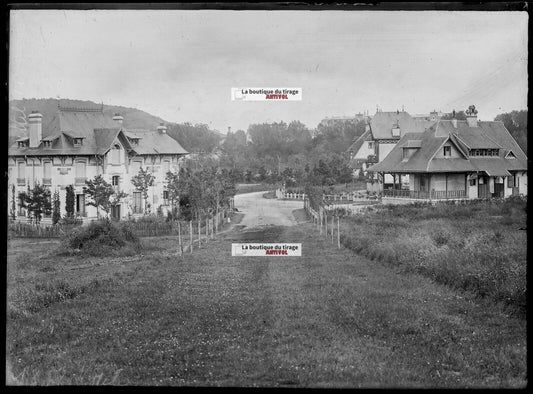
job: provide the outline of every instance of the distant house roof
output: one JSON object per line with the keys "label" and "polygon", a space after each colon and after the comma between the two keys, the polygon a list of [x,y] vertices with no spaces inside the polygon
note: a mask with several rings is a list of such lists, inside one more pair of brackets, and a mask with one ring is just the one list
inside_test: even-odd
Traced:
{"label": "distant house roof", "polygon": [[[126,147],[133,150],[138,154],[188,154],[178,142],[167,134],[154,130],[126,130],[109,116],[104,114],[101,109],[65,108],[60,108],[48,124],[44,124],[42,129],[43,141],[54,141],[53,147],[45,149],[42,143],[36,148],[25,147],[21,148],[16,144],[11,144],[8,151],[9,156],[24,155],[28,156],[53,155],[104,155],[118,136]],[[72,138],[83,138],[82,146],[75,146]],[[134,146],[130,144],[129,139],[142,138],[144,139]]]}
{"label": "distant house roof", "polygon": [[[419,133],[423,132],[428,128],[435,124],[436,121],[433,121],[425,119],[415,119],[408,113],[404,111],[396,111],[394,112],[377,112],[370,121],[370,126],[373,137],[375,140],[386,139],[398,139],[407,133]],[[400,128],[400,137],[394,137],[391,131],[397,124]]]}
{"label": "distant house roof", "polygon": [[353,142],[347,150],[349,152],[357,152],[366,140],[367,141],[372,141],[372,136],[370,130],[367,130],[359,137]]}
{"label": "distant house roof", "polygon": [[[469,127],[466,121],[458,121],[455,128],[450,120],[441,121],[422,133],[409,133],[405,134],[384,160],[370,167],[368,171],[379,172],[401,173],[418,172],[460,172],[483,171],[492,176],[508,176],[510,170],[527,170],[527,157],[501,122],[478,122],[478,127]],[[434,158],[437,152],[447,140],[452,142],[464,156],[460,158]],[[468,156],[468,149],[499,149],[499,156],[492,157],[484,156]],[[408,159],[404,159],[403,148],[412,147],[413,140],[418,140],[420,146]],[[515,155],[516,159],[507,159],[506,155],[511,150]]]}

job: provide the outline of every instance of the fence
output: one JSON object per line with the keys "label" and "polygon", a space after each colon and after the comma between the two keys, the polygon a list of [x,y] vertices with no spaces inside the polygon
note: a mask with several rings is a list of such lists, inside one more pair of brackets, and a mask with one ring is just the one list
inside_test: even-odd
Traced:
{"label": "fence", "polygon": [[319,231],[320,235],[323,235],[329,242],[330,240],[332,244],[336,244],[339,250],[341,246],[340,237],[340,215],[328,215],[327,211],[323,206],[319,206],[318,211],[313,209],[310,205],[308,200],[305,200],[304,204],[304,208],[309,215],[311,216],[314,224]]}
{"label": "fence", "polygon": [[[222,226],[229,216],[233,209],[222,209],[213,215],[201,217],[200,220],[188,221],[173,221],[168,222],[154,221],[125,221],[132,229],[137,236],[141,237],[164,236],[178,236],[181,251],[183,249],[181,234],[185,240],[187,234],[191,235],[190,229],[194,228],[191,239],[196,238],[195,242],[199,247],[202,242],[207,242],[208,238],[213,238]],[[12,238],[59,238],[71,232],[82,225],[67,225],[63,224],[49,225],[39,225],[16,222],[8,224],[8,235]],[[230,205],[233,206],[233,200]]]}
{"label": "fence", "polygon": [[44,226],[32,224],[16,222],[17,223],[10,223],[8,226],[8,233],[10,237],[35,238],[57,238],[62,237],[81,225],[63,225],[55,224],[57,225]]}
{"label": "fence", "polygon": [[276,189],[276,197],[279,199],[288,199],[305,200],[306,196],[305,193],[295,193],[287,192],[283,189]]}

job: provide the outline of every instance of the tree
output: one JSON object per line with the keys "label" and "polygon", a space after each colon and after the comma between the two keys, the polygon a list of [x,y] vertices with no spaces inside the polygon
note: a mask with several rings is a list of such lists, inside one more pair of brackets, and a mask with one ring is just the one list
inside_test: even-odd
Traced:
{"label": "tree", "polygon": [[10,212],[10,216],[12,220],[16,220],[16,201],[15,190],[15,186],[13,183],[11,188],[12,194],[12,198]]}
{"label": "tree", "polygon": [[172,213],[172,217],[179,217],[180,196],[187,194],[187,186],[190,175],[189,169],[181,168],[179,173],[167,172],[166,176],[168,197],[170,201],[171,205]]}
{"label": "tree", "polygon": [[32,190],[28,187],[28,192],[21,192],[19,196],[21,200],[21,206],[27,209],[31,215],[35,219],[36,223],[40,223],[43,214],[47,215],[51,213],[52,208],[51,201],[51,193],[49,189],[44,186],[37,183]]}
{"label": "tree", "polygon": [[115,193],[112,185],[108,183],[103,179],[102,175],[97,175],[91,180],[85,180],[86,186],[83,187],[83,192],[87,195],[88,199],[87,205],[96,207],[97,211],[97,217],[100,218],[100,208],[105,211],[108,216],[111,207],[111,203],[110,198]]}
{"label": "tree", "polygon": [[506,128],[517,142],[523,151],[527,154],[527,122],[528,110],[522,110],[520,111],[513,111],[509,113],[505,113],[497,115],[494,120],[497,121],[502,121]]}
{"label": "tree", "polygon": [[53,205],[52,222],[53,224],[57,224],[60,220],[61,219],[60,206],[60,200],[59,193],[57,190],[54,192],[53,201]]}
{"label": "tree", "polygon": [[131,178],[131,183],[135,186],[137,190],[141,192],[143,196],[145,204],[145,208],[144,210],[146,214],[148,207],[148,192],[149,188],[153,185],[155,178],[148,169],[144,170],[142,166],[141,166],[138,174]]}
{"label": "tree", "polygon": [[65,207],[66,215],[69,219],[70,218],[74,217],[75,205],[75,197],[74,188],[71,184],[66,187],[66,203]]}

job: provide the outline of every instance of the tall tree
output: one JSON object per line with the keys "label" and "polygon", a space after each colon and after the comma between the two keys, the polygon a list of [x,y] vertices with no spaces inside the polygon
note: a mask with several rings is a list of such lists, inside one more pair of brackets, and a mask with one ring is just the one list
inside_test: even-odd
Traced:
{"label": "tall tree", "polygon": [[520,146],[523,151],[527,154],[527,124],[528,110],[522,110],[520,111],[512,111],[508,113],[499,114],[495,117],[495,121],[502,121],[504,125],[510,133]]}
{"label": "tall tree", "polygon": [[73,185],[68,185],[66,188],[66,206],[65,204],[66,217],[70,218],[74,217],[75,207],[75,196],[74,189]]}
{"label": "tall tree", "polygon": [[97,175],[91,180],[85,180],[86,186],[83,187],[83,192],[87,195],[88,199],[87,205],[96,207],[97,211],[97,217],[100,218],[100,208],[108,215],[111,208],[111,196],[115,193],[114,189],[112,185],[105,181],[102,175]]}
{"label": "tall tree", "polygon": [[49,189],[44,186],[37,183],[31,190],[29,187],[27,192],[21,192],[19,195],[21,202],[22,207],[27,209],[31,215],[35,219],[36,223],[40,223],[43,214],[47,215],[51,213],[52,208],[51,201],[51,193]]}
{"label": "tall tree", "polygon": [[12,194],[12,198],[10,212],[10,216],[12,220],[16,220],[16,203],[15,186],[13,183],[11,189]]}
{"label": "tall tree", "polygon": [[53,224],[57,224],[59,222],[61,218],[60,207],[60,200],[59,193],[57,190],[54,192],[53,199],[53,203],[52,222]]}

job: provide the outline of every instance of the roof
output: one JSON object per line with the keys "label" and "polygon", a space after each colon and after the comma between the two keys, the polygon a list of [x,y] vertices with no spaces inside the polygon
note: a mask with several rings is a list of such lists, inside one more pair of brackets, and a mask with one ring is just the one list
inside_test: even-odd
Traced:
{"label": "roof", "polygon": [[370,123],[370,127],[372,132],[373,138],[377,140],[382,139],[389,139],[400,138],[398,137],[393,137],[391,131],[394,126],[398,124],[400,128],[400,137],[408,133],[419,133],[423,132],[428,128],[435,124],[436,121],[433,121],[425,119],[415,119],[408,113],[404,111],[396,111],[394,112],[377,112],[371,120]]}
{"label": "roof", "polygon": [[152,154],[186,154],[188,153],[175,139],[164,133],[158,131],[154,132],[149,130],[136,130],[133,134],[130,130],[129,134],[133,137],[128,138],[139,138],[139,143],[131,148],[139,155]]}
{"label": "roof", "polygon": [[[43,124],[42,133],[42,141],[54,141],[51,148],[44,149],[43,143],[36,148],[25,147],[20,149],[17,144],[11,143],[7,154],[11,156],[22,155],[28,156],[73,155],[101,155],[106,153],[115,139],[119,138],[128,149],[132,149],[138,154],[188,154],[178,142],[168,135],[155,130],[126,130],[109,116],[103,113],[101,109],[65,108],[60,108],[48,124]],[[144,138],[138,145],[132,146],[127,138]],[[73,138],[82,138],[84,143],[80,146],[74,146]]]}
{"label": "roof", "polygon": [[[406,133],[398,143],[382,161],[369,168],[369,171],[394,173],[425,172],[462,172],[483,171],[492,176],[508,176],[510,170],[527,170],[527,157],[501,122],[478,122],[478,127],[469,127],[466,121],[458,121],[456,129],[450,121],[440,121],[423,133]],[[464,154],[465,158],[434,158],[435,154],[448,139]],[[468,149],[499,149],[499,156],[488,156],[474,157],[468,156]],[[408,160],[403,160],[403,148],[412,147],[414,140],[420,140],[420,147]],[[516,159],[506,159],[505,157],[510,150],[515,154]]]}
{"label": "roof", "polygon": [[370,141],[372,140],[372,136],[370,130],[367,130],[351,144],[347,151],[358,152],[361,147],[365,141]]}

